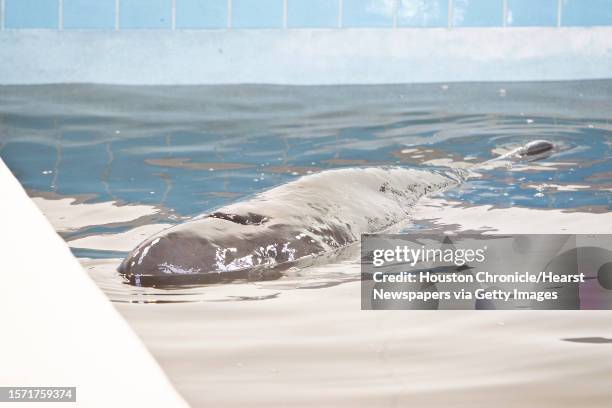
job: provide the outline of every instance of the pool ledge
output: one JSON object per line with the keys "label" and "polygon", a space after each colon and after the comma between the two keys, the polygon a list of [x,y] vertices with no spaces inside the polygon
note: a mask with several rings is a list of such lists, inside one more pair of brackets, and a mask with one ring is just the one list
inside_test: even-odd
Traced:
{"label": "pool ledge", "polygon": [[425,83],[479,81],[526,81],[604,79],[612,78],[612,27],[547,27],[511,28],[498,28],[301,29],[205,30],[144,30],[104,31],[4,30],[0,34],[0,84],[14,84],[88,83],[132,85],[257,84],[307,85]]}

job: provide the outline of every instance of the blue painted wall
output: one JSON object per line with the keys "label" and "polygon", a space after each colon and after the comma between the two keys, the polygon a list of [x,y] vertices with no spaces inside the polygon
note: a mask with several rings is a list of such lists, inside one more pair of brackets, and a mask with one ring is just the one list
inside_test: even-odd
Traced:
{"label": "blue painted wall", "polygon": [[6,28],[41,28],[54,29],[59,27],[59,5],[57,0],[5,0],[5,9],[4,24]]}
{"label": "blue painted wall", "polygon": [[205,28],[223,28],[228,26],[228,4],[227,0],[176,0],[176,27],[188,29]]}
{"label": "blue painted wall", "polygon": [[283,26],[283,4],[282,0],[232,0],[232,26],[236,28],[279,28]]}
{"label": "blue painted wall", "polygon": [[506,22],[508,26],[557,26],[558,0],[508,0],[508,13]]}
{"label": "blue painted wall", "polygon": [[585,26],[608,25],[612,25],[612,0],[563,0],[562,26]]}
{"label": "blue painted wall", "polygon": [[[450,12],[448,0],[343,0],[343,15],[339,17],[339,0],[287,0],[287,25],[291,28],[336,28],[340,17],[343,27],[392,27],[396,13],[398,27],[449,27],[449,13],[452,19],[451,25],[458,27],[499,27],[505,24],[510,27],[533,26],[557,26],[558,0],[507,0],[507,15],[504,23],[503,0],[453,0]],[[2,18],[5,29],[58,29],[60,24],[60,0],[5,0],[5,12]],[[120,29],[170,29],[172,25],[172,0],[120,0],[119,21]],[[116,16],[115,0],[63,0],[63,23],[65,29],[114,29]],[[176,28],[192,29],[223,28],[228,26],[228,0],[176,0]],[[284,15],[283,0],[232,0],[232,27],[237,28],[282,28]],[[561,26],[591,26],[612,25],[612,0],[561,0]]]}
{"label": "blue painted wall", "polygon": [[500,0],[455,0],[453,3],[453,25],[460,27],[493,27],[503,25],[503,2]]}
{"label": "blue painted wall", "polygon": [[306,27],[311,28],[329,28],[338,26],[339,0],[292,0],[288,2],[288,27],[302,28]]}
{"label": "blue painted wall", "polygon": [[170,0],[121,0],[120,5],[120,27],[126,29],[158,29],[171,28],[172,24],[172,4]]}
{"label": "blue painted wall", "polygon": [[115,29],[115,21],[116,7],[115,0],[64,0],[64,28],[69,29]]}
{"label": "blue painted wall", "polygon": [[348,27],[391,27],[393,22],[393,11],[392,2],[387,0],[344,0],[344,5],[343,26]]}
{"label": "blue painted wall", "polygon": [[398,26],[409,27],[448,27],[449,4],[448,0],[403,0],[398,3]]}

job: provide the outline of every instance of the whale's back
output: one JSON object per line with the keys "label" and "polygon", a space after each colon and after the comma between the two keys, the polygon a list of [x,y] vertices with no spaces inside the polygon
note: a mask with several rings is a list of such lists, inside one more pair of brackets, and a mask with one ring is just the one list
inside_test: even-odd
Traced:
{"label": "whale's back", "polygon": [[408,210],[422,195],[456,184],[461,177],[460,173],[441,173],[394,167],[384,168],[338,169],[309,175],[259,194],[249,200],[232,204],[163,231],[149,238],[135,248],[121,264],[119,271],[135,283],[141,284],[145,281],[171,281],[178,275],[180,280],[194,280],[200,282],[212,282],[243,278],[265,278],[260,271],[283,269],[307,259],[336,251],[358,241],[362,234],[384,231],[404,221]]}

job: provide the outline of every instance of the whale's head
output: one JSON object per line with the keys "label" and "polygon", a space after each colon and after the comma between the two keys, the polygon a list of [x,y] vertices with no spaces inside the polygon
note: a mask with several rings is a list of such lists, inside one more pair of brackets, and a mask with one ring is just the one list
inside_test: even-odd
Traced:
{"label": "whale's head", "polygon": [[141,243],[126,257],[118,268],[118,272],[125,277],[132,283],[139,285],[141,279],[145,279],[150,276],[162,276],[195,274],[215,269],[215,248],[206,240],[196,235],[170,231],[150,238]]}
{"label": "whale's head", "polygon": [[253,214],[233,214],[218,212],[171,227],[147,239],[130,252],[118,268],[118,272],[132,284],[139,286],[158,286],[186,284],[203,284],[225,282],[237,280],[263,280],[278,277],[279,271],[288,268],[297,260],[305,256],[326,252],[323,243],[326,236],[332,237],[335,241],[343,243],[348,239],[338,230],[320,230],[321,237],[313,232],[282,223],[271,225],[267,217],[260,217]]}

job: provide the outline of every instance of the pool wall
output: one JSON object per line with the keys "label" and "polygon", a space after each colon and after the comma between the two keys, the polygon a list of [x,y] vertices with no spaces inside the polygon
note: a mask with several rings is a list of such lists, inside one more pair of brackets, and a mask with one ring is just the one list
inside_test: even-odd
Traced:
{"label": "pool wall", "polygon": [[374,27],[378,28],[427,27],[450,27],[593,26],[612,25],[612,0],[0,0],[0,29],[93,29],[116,30],[148,29],[171,30],[179,29],[258,28],[329,28]]}
{"label": "pool wall", "polygon": [[98,83],[117,84],[226,84],[253,83],[309,85],[314,84],[373,84],[472,81],[522,81],[600,79],[612,78],[612,27],[588,27],[406,28],[303,29],[185,30],[5,30],[0,32],[0,84]]}
{"label": "pool wall", "polygon": [[234,84],[238,83],[281,84],[372,84],[471,81],[526,81],[612,78],[612,0],[0,0],[0,84],[95,83],[120,84]]}

